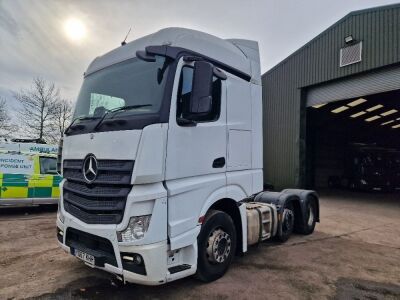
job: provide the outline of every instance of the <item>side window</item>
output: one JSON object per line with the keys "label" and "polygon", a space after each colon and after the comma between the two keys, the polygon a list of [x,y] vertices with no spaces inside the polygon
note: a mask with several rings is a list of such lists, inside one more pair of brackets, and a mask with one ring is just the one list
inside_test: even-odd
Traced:
{"label": "side window", "polygon": [[209,122],[218,120],[220,114],[221,104],[221,80],[214,76],[213,80],[212,95],[212,109],[210,113],[205,116],[200,117],[191,115],[188,113],[188,109],[191,96],[192,89],[193,75],[194,71],[192,67],[184,66],[182,69],[180,79],[178,91],[177,106],[177,118],[183,118],[200,122]]}
{"label": "side window", "polygon": [[49,174],[53,175],[57,174],[57,162],[56,158],[48,157],[41,157],[39,158],[40,166],[40,173],[43,174]]}

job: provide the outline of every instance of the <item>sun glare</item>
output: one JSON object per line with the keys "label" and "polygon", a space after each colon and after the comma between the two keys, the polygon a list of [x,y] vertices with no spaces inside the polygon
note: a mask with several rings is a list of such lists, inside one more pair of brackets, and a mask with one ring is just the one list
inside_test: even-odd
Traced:
{"label": "sun glare", "polygon": [[74,18],[70,18],[65,21],[64,26],[64,30],[67,37],[72,41],[81,41],[86,35],[86,29],[85,25],[81,20]]}

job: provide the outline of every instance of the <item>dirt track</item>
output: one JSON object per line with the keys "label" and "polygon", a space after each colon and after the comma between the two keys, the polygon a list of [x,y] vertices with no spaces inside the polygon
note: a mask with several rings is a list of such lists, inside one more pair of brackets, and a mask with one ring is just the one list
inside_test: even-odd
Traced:
{"label": "dirt track", "polygon": [[223,299],[227,298],[244,299],[264,298],[273,299],[321,299],[328,298],[347,299],[371,297],[373,299],[400,299],[400,196],[383,197],[379,195],[368,195],[347,194],[331,196],[327,194],[321,200],[321,224],[317,225],[316,232],[310,236],[294,236],[286,243],[282,245],[267,243],[254,247],[243,257],[237,257],[229,272],[220,280],[206,285],[190,278],[157,287],[149,287],[134,285],[119,287],[111,285],[109,275],[98,270],[88,268],[76,259],[66,254],[58,248],[55,236],[55,209],[36,208],[0,211],[0,299],[24,298],[35,297],[41,299],[120,299],[129,297],[134,298],[196,298]]}

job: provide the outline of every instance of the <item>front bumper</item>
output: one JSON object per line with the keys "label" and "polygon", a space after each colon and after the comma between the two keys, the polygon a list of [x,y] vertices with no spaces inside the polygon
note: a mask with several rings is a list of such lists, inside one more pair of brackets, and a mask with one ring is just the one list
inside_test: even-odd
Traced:
{"label": "front bumper", "polygon": [[[119,275],[126,281],[148,285],[155,285],[165,283],[168,275],[167,264],[167,254],[168,250],[167,237],[167,204],[166,191],[161,183],[142,185],[135,185],[127,197],[123,218],[120,224],[88,224],[64,210],[64,202],[62,192],[57,221],[57,237],[62,249],[74,256],[76,249],[95,257],[95,265],[87,265]],[[149,227],[143,239],[130,242],[118,242],[117,232],[125,229],[128,225],[130,218],[139,215],[152,215]],[[140,269],[133,267],[132,263],[122,258],[136,253],[141,256],[144,262],[144,268]],[[60,219],[60,212],[63,217],[63,223]]]}
{"label": "front bumper", "polygon": [[[64,251],[72,255],[76,249],[94,256],[97,261],[95,266],[85,263],[89,266],[107,271],[123,278],[124,281],[129,282],[147,285],[159,285],[167,282],[167,257],[168,245],[166,240],[156,243],[145,245],[129,245],[117,242],[115,226],[99,226],[88,228],[87,225],[84,227],[78,223],[66,217],[63,224],[60,220],[57,220],[57,233],[60,245]],[[68,245],[67,240],[68,228],[72,228],[101,238],[109,241],[113,248],[115,263],[111,263],[112,260],[105,259],[99,251],[92,249],[88,249],[78,244]],[[139,254],[143,258],[145,270],[145,275],[140,274],[125,270],[123,268],[121,253],[132,253]],[[61,230],[62,235],[58,234]]]}

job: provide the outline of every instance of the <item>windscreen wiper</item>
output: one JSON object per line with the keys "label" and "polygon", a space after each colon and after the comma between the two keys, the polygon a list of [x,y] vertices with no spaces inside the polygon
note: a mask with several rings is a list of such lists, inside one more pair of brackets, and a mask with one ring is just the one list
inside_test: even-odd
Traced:
{"label": "windscreen wiper", "polygon": [[152,104],[141,104],[137,105],[131,105],[119,107],[108,111],[105,113],[104,114],[98,122],[93,129],[94,130],[96,130],[103,122],[107,115],[111,114],[109,113],[114,113],[127,110],[135,109],[139,108],[152,106]]}
{"label": "windscreen wiper", "polygon": [[88,116],[82,116],[84,117],[79,117],[74,119],[66,129],[64,132],[66,135],[70,130],[83,129],[85,128],[85,126],[81,124],[74,125],[76,121],[88,120],[97,119],[98,119],[98,117]]}

